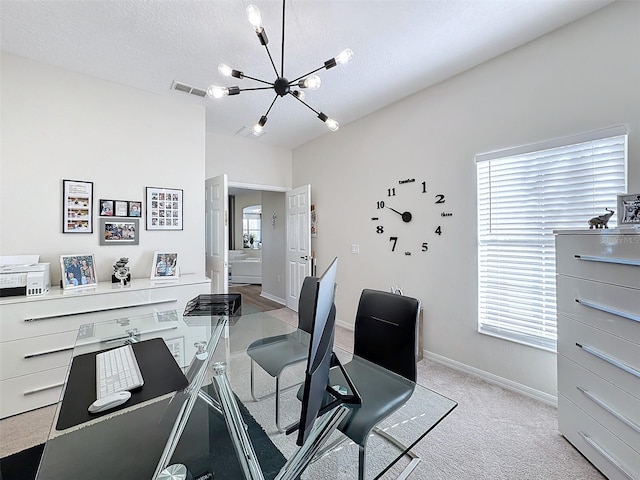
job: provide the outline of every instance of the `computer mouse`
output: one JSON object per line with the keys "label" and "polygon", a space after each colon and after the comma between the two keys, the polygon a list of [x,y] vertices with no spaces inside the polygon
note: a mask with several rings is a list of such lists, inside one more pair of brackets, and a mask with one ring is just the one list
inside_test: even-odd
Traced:
{"label": "computer mouse", "polygon": [[91,404],[88,408],[89,413],[98,413],[110,409],[114,408],[126,402],[131,396],[131,392],[127,391],[119,391],[96,400]]}

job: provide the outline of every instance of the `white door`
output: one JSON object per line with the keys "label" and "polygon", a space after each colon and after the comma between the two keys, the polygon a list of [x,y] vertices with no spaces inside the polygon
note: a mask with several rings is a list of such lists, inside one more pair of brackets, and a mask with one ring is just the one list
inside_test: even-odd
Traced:
{"label": "white door", "polygon": [[227,174],[222,175],[206,180],[205,186],[206,190],[205,201],[205,242],[206,272],[212,283],[212,293],[228,293],[228,232],[229,228],[228,221],[228,183]]}
{"label": "white door", "polygon": [[298,297],[304,278],[311,274],[311,232],[310,228],[311,204],[311,188],[309,184],[287,192],[286,212],[287,220],[287,249],[286,260],[287,264],[286,277],[286,306],[294,311],[298,312]]}

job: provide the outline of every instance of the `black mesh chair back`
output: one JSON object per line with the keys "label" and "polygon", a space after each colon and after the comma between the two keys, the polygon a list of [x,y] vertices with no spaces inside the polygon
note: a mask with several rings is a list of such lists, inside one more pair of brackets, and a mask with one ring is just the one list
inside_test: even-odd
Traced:
{"label": "black mesh chair back", "polygon": [[413,298],[377,290],[365,289],[361,294],[355,323],[354,344],[354,355],[366,359],[414,382],[417,374],[417,336],[420,302]]}

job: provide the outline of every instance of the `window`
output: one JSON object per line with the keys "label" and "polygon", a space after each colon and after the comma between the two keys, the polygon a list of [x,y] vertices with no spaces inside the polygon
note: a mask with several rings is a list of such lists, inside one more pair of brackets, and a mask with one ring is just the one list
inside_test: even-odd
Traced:
{"label": "window", "polygon": [[246,207],[243,210],[243,244],[244,248],[259,248],[261,241],[261,205],[256,205],[252,206]]}
{"label": "window", "polygon": [[[626,192],[627,134],[623,126],[562,140],[486,154],[477,155],[478,233],[478,331],[555,352],[557,335],[556,316],[555,261],[554,229],[587,228],[589,219],[617,206],[617,195]],[[615,213],[608,222],[611,229],[616,223]]]}

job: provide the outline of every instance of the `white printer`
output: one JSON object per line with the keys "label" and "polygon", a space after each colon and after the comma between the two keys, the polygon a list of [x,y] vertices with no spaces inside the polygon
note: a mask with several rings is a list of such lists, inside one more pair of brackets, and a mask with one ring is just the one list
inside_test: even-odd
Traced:
{"label": "white printer", "polygon": [[44,295],[50,290],[50,263],[39,263],[39,255],[20,255],[18,256],[0,256],[0,297],[25,295],[27,296]]}

